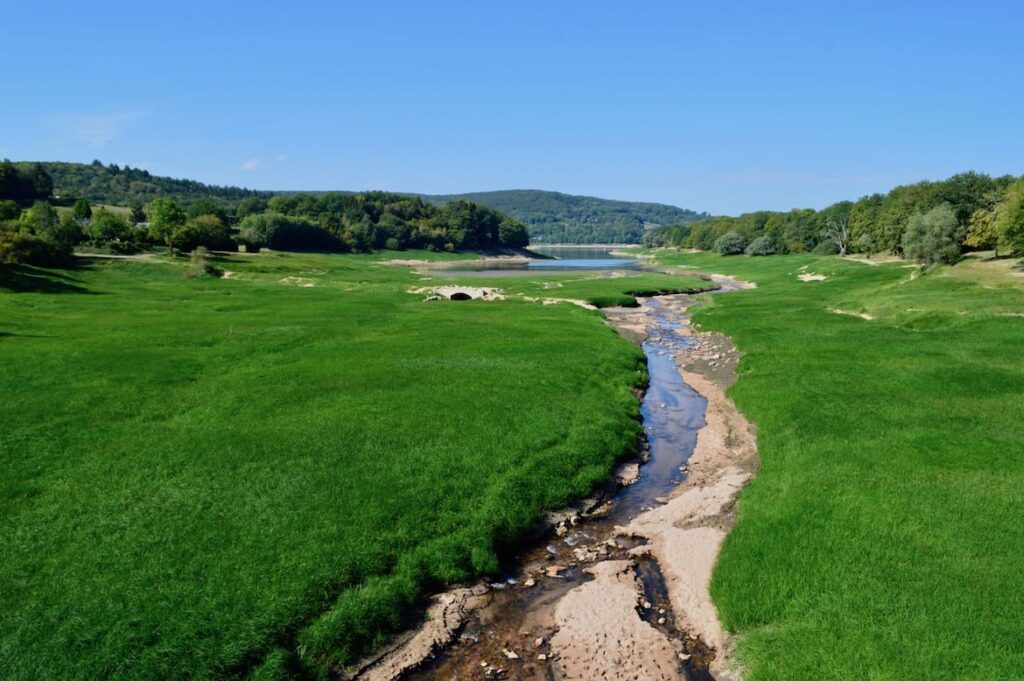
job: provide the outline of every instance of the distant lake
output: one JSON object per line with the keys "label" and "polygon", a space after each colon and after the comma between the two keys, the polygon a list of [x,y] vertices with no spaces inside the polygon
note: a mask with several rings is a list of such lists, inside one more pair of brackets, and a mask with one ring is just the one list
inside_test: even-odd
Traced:
{"label": "distant lake", "polygon": [[485,276],[497,276],[544,272],[567,272],[585,270],[641,270],[642,262],[638,258],[612,254],[616,247],[560,246],[547,246],[539,245],[528,247],[531,251],[551,259],[537,259],[526,262],[503,262],[489,261],[476,266],[471,261],[458,263],[458,268],[439,270],[438,273]]}

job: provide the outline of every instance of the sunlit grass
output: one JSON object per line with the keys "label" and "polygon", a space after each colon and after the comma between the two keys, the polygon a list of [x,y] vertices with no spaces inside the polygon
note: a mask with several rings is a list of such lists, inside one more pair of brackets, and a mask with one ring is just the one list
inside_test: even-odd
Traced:
{"label": "sunlit grass", "polygon": [[[662,261],[733,274],[759,283],[759,289],[715,297],[695,314],[698,324],[730,335],[744,355],[732,397],[757,427],[762,469],[741,498],[739,524],[727,540],[713,580],[713,595],[727,627],[741,634],[740,658],[754,679],[941,678],[1007,679],[1024,677],[1024,524],[1024,354],[1024,291],[1011,287],[986,288],[942,269],[922,276],[900,264],[870,265],[806,256],[753,258],[663,254]],[[825,281],[800,282],[800,271],[826,274]],[[833,313],[834,309],[870,314],[873,320]]]}
{"label": "sunlit grass", "polygon": [[[183,263],[94,260],[71,271],[7,270],[0,291],[0,386],[3,396],[0,438],[0,667],[5,678],[193,677],[245,674],[263,663],[315,670],[350,659],[398,627],[424,590],[495,568],[495,550],[519,536],[542,512],[588,492],[635,443],[640,431],[634,388],[644,379],[643,359],[591,310],[518,301],[427,303],[407,290],[423,283],[415,271],[375,263],[381,257],[268,254],[224,256],[215,263],[229,279],[184,278]],[[603,293],[621,295],[629,287],[603,284]]]}

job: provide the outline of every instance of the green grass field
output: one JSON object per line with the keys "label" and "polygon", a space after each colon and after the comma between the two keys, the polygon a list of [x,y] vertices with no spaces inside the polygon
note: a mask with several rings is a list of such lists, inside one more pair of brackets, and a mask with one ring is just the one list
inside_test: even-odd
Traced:
{"label": "green grass field", "polygon": [[637,304],[636,296],[687,292],[714,288],[712,284],[690,277],[653,272],[630,272],[615,276],[602,276],[595,272],[567,273],[563,271],[527,275],[485,277],[479,276],[457,277],[445,276],[445,282],[471,286],[500,288],[508,294],[541,299],[548,298],[581,300],[599,307],[632,306]]}
{"label": "green grass field", "polygon": [[[731,396],[757,427],[762,469],[741,497],[739,525],[728,538],[713,580],[713,594],[727,628],[742,634],[739,652],[751,679],[1024,679],[1024,368],[1024,291],[1021,278],[992,274],[1009,268],[996,264],[975,284],[977,260],[921,276],[901,264],[877,266],[806,256],[755,258],[660,253],[664,263],[732,274],[757,282],[760,288],[716,297],[694,317],[704,328],[729,334],[745,355]],[[824,281],[800,282],[801,268],[828,276]],[[872,316],[872,321],[833,310]]]}
{"label": "green grass field", "polygon": [[[185,263],[95,259],[73,270],[0,269],[0,556],[0,667],[3,678],[198,678],[320,671],[352,658],[399,627],[424,591],[496,567],[495,549],[514,541],[543,511],[589,491],[636,442],[640,429],[634,388],[644,380],[643,356],[604,324],[600,314],[567,304],[547,306],[518,300],[426,303],[406,290],[425,284],[414,271],[375,264],[374,257],[269,254],[232,256],[218,263],[232,278],[184,278]],[[572,283],[574,298],[593,293],[620,301],[624,291],[663,286],[661,277]],[[702,282],[680,276],[672,280],[683,289]]]}

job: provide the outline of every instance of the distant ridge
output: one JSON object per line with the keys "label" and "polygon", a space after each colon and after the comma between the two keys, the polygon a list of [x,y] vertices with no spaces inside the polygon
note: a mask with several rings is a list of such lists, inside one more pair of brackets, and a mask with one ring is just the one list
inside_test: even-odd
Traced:
{"label": "distant ridge", "polygon": [[[90,164],[51,161],[39,163],[53,179],[53,195],[59,198],[83,196],[92,202],[119,205],[129,205],[134,202],[147,203],[157,196],[168,196],[186,205],[200,198],[222,199],[226,202],[236,202],[242,199],[255,196],[271,197],[273,192],[254,190],[231,186],[208,185],[194,180],[173,178],[153,175],[144,169],[102,163],[96,160]],[[16,166],[23,167],[34,166],[36,162],[15,162]]]}
{"label": "distant ridge", "polygon": [[[462,199],[483,205],[518,219],[526,225],[533,243],[639,243],[644,231],[665,225],[684,225],[709,218],[709,214],[658,203],[621,201],[549,191],[526,189],[439,195],[411,194],[437,205]],[[95,203],[129,205],[134,202],[147,203],[157,196],[169,196],[186,206],[201,198],[214,199],[233,210],[239,201],[251,197],[268,197],[278,194],[307,193],[298,191],[263,191],[231,186],[208,185],[198,181],[152,175],[147,170],[94,161],[90,164],[62,162],[40,162],[53,179],[54,195],[63,198],[83,196]],[[18,166],[31,166],[35,162],[18,162]]]}
{"label": "distant ridge", "polygon": [[528,228],[532,243],[639,243],[645,230],[664,225],[683,225],[709,218],[709,214],[658,203],[621,201],[542,190],[503,190],[498,191],[443,195],[421,195],[424,199],[437,204],[462,199],[481,204],[509,215],[523,222]]}

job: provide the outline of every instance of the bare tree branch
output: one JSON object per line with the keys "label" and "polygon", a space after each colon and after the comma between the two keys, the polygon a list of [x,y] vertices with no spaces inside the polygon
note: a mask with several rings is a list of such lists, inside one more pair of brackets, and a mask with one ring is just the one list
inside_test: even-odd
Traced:
{"label": "bare tree branch", "polygon": [[849,233],[848,226],[849,222],[848,218],[838,219],[829,217],[827,225],[827,232],[829,236],[836,244],[839,250],[839,254],[843,256],[847,255],[849,244]]}

